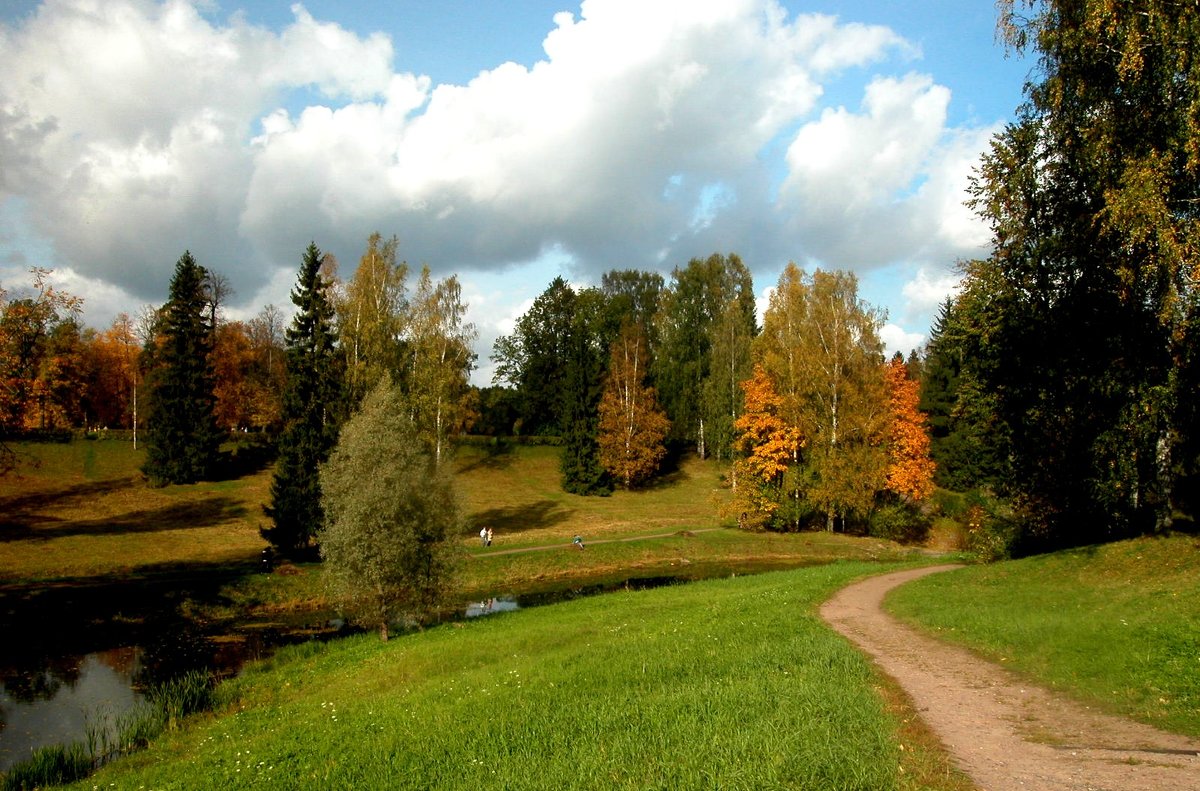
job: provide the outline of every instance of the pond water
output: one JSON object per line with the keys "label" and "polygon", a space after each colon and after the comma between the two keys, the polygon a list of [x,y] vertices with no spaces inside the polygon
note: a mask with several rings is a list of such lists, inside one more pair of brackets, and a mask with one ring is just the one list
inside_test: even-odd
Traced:
{"label": "pond water", "polygon": [[[102,650],[71,652],[67,645],[46,647],[42,651],[0,652],[0,772],[27,758],[37,747],[86,741],[88,730],[109,727],[125,712],[142,700],[145,688],[197,668],[207,668],[219,676],[235,675],[248,661],[264,658],[281,645],[345,635],[353,631],[330,612],[302,612],[275,619],[268,623],[241,624],[237,629],[205,634],[194,625],[179,619],[149,623],[150,630],[124,631],[116,624],[106,634],[113,639],[128,639],[132,643]],[[620,589],[642,589],[680,582],[679,578],[655,577],[516,596],[499,596],[468,603],[463,610],[449,618],[471,618],[512,611]]]}

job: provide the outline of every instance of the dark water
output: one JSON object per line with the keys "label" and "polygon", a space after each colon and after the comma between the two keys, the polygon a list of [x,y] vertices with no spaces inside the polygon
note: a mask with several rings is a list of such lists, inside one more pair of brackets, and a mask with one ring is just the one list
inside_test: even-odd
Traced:
{"label": "dark water", "polygon": [[[0,772],[26,757],[37,747],[86,740],[88,731],[113,726],[120,715],[138,704],[147,688],[194,669],[206,669],[223,678],[237,673],[247,662],[266,657],[283,645],[352,633],[332,612],[302,612],[259,622],[218,625],[198,623],[179,614],[188,598],[172,591],[140,591],[140,607],[99,592],[41,601],[41,607],[20,607],[10,599],[0,645]],[[650,588],[684,581],[673,577],[656,577],[598,584],[515,596],[500,596],[468,603],[464,610],[446,615],[444,619],[472,618],[617,590]],[[36,639],[10,640],[13,634]]]}

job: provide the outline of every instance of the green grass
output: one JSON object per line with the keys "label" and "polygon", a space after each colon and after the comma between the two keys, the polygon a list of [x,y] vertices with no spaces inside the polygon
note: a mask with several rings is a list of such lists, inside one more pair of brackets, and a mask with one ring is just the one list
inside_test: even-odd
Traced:
{"label": "green grass", "polygon": [[880,789],[921,787],[901,765],[914,760],[913,749],[900,750],[902,722],[885,707],[877,690],[878,680],[864,659],[816,618],[815,607],[835,589],[878,567],[858,562],[584,599],[415,633],[384,643],[370,635],[282,652],[218,689],[228,707],[154,743],[149,749],[106,767],[79,787],[216,788],[604,788],[743,788]]}
{"label": "green grass", "polygon": [[1175,732],[1200,738],[1200,542],[1193,536],[1136,540],[938,574],[903,587],[891,595],[887,605],[897,614],[944,639],[963,644],[1027,676],[1109,710]]}

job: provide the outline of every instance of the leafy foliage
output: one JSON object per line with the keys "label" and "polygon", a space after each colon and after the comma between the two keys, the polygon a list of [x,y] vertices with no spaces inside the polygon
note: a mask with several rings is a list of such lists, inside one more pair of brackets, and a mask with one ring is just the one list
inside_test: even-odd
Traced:
{"label": "leafy foliage", "polygon": [[365,397],[360,410],[344,426],[338,444],[319,473],[326,521],[318,535],[327,579],[335,595],[355,618],[378,628],[386,641],[390,623],[400,619],[419,622],[434,610],[451,578],[454,539],[460,531],[461,520],[449,478],[424,450],[399,391],[385,378]]}
{"label": "leafy foliage", "polygon": [[648,345],[639,325],[628,323],[612,347],[607,382],[599,407],[598,439],[601,465],[628,489],[641,483],[655,472],[666,453],[664,442],[670,424],[657,403],[654,389],[645,384],[649,358]]}
{"label": "leafy foliage", "polygon": [[901,497],[914,501],[924,500],[933,492],[934,463],[929,455],[930,442],[925,416],[918,410],[919,384],[909,378],[907,366],[902,359],[895,358],[885,367],[885,374],[889,395],[891,419],[888,447],[890,462],[887,472],[887,488]]}

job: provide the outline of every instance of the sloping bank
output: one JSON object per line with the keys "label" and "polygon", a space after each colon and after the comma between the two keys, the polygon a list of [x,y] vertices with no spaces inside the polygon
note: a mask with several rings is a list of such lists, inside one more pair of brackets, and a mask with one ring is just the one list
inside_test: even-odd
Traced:
{"label": "sloping bank", "polygon": [[383,644],[371,635],[286,650],[220,688],[227,704],[138,754],[107,767],[78,787],[236,788],[743,788],[882,789],[910,787],[912,749],[900,750],[901,715],[889,712],[878,692],[878,678],[861,655],[821,623],[817,605],[849,580],[882,570],[877,564],[841,563],[821,567],[601,596],[430,629]]}

